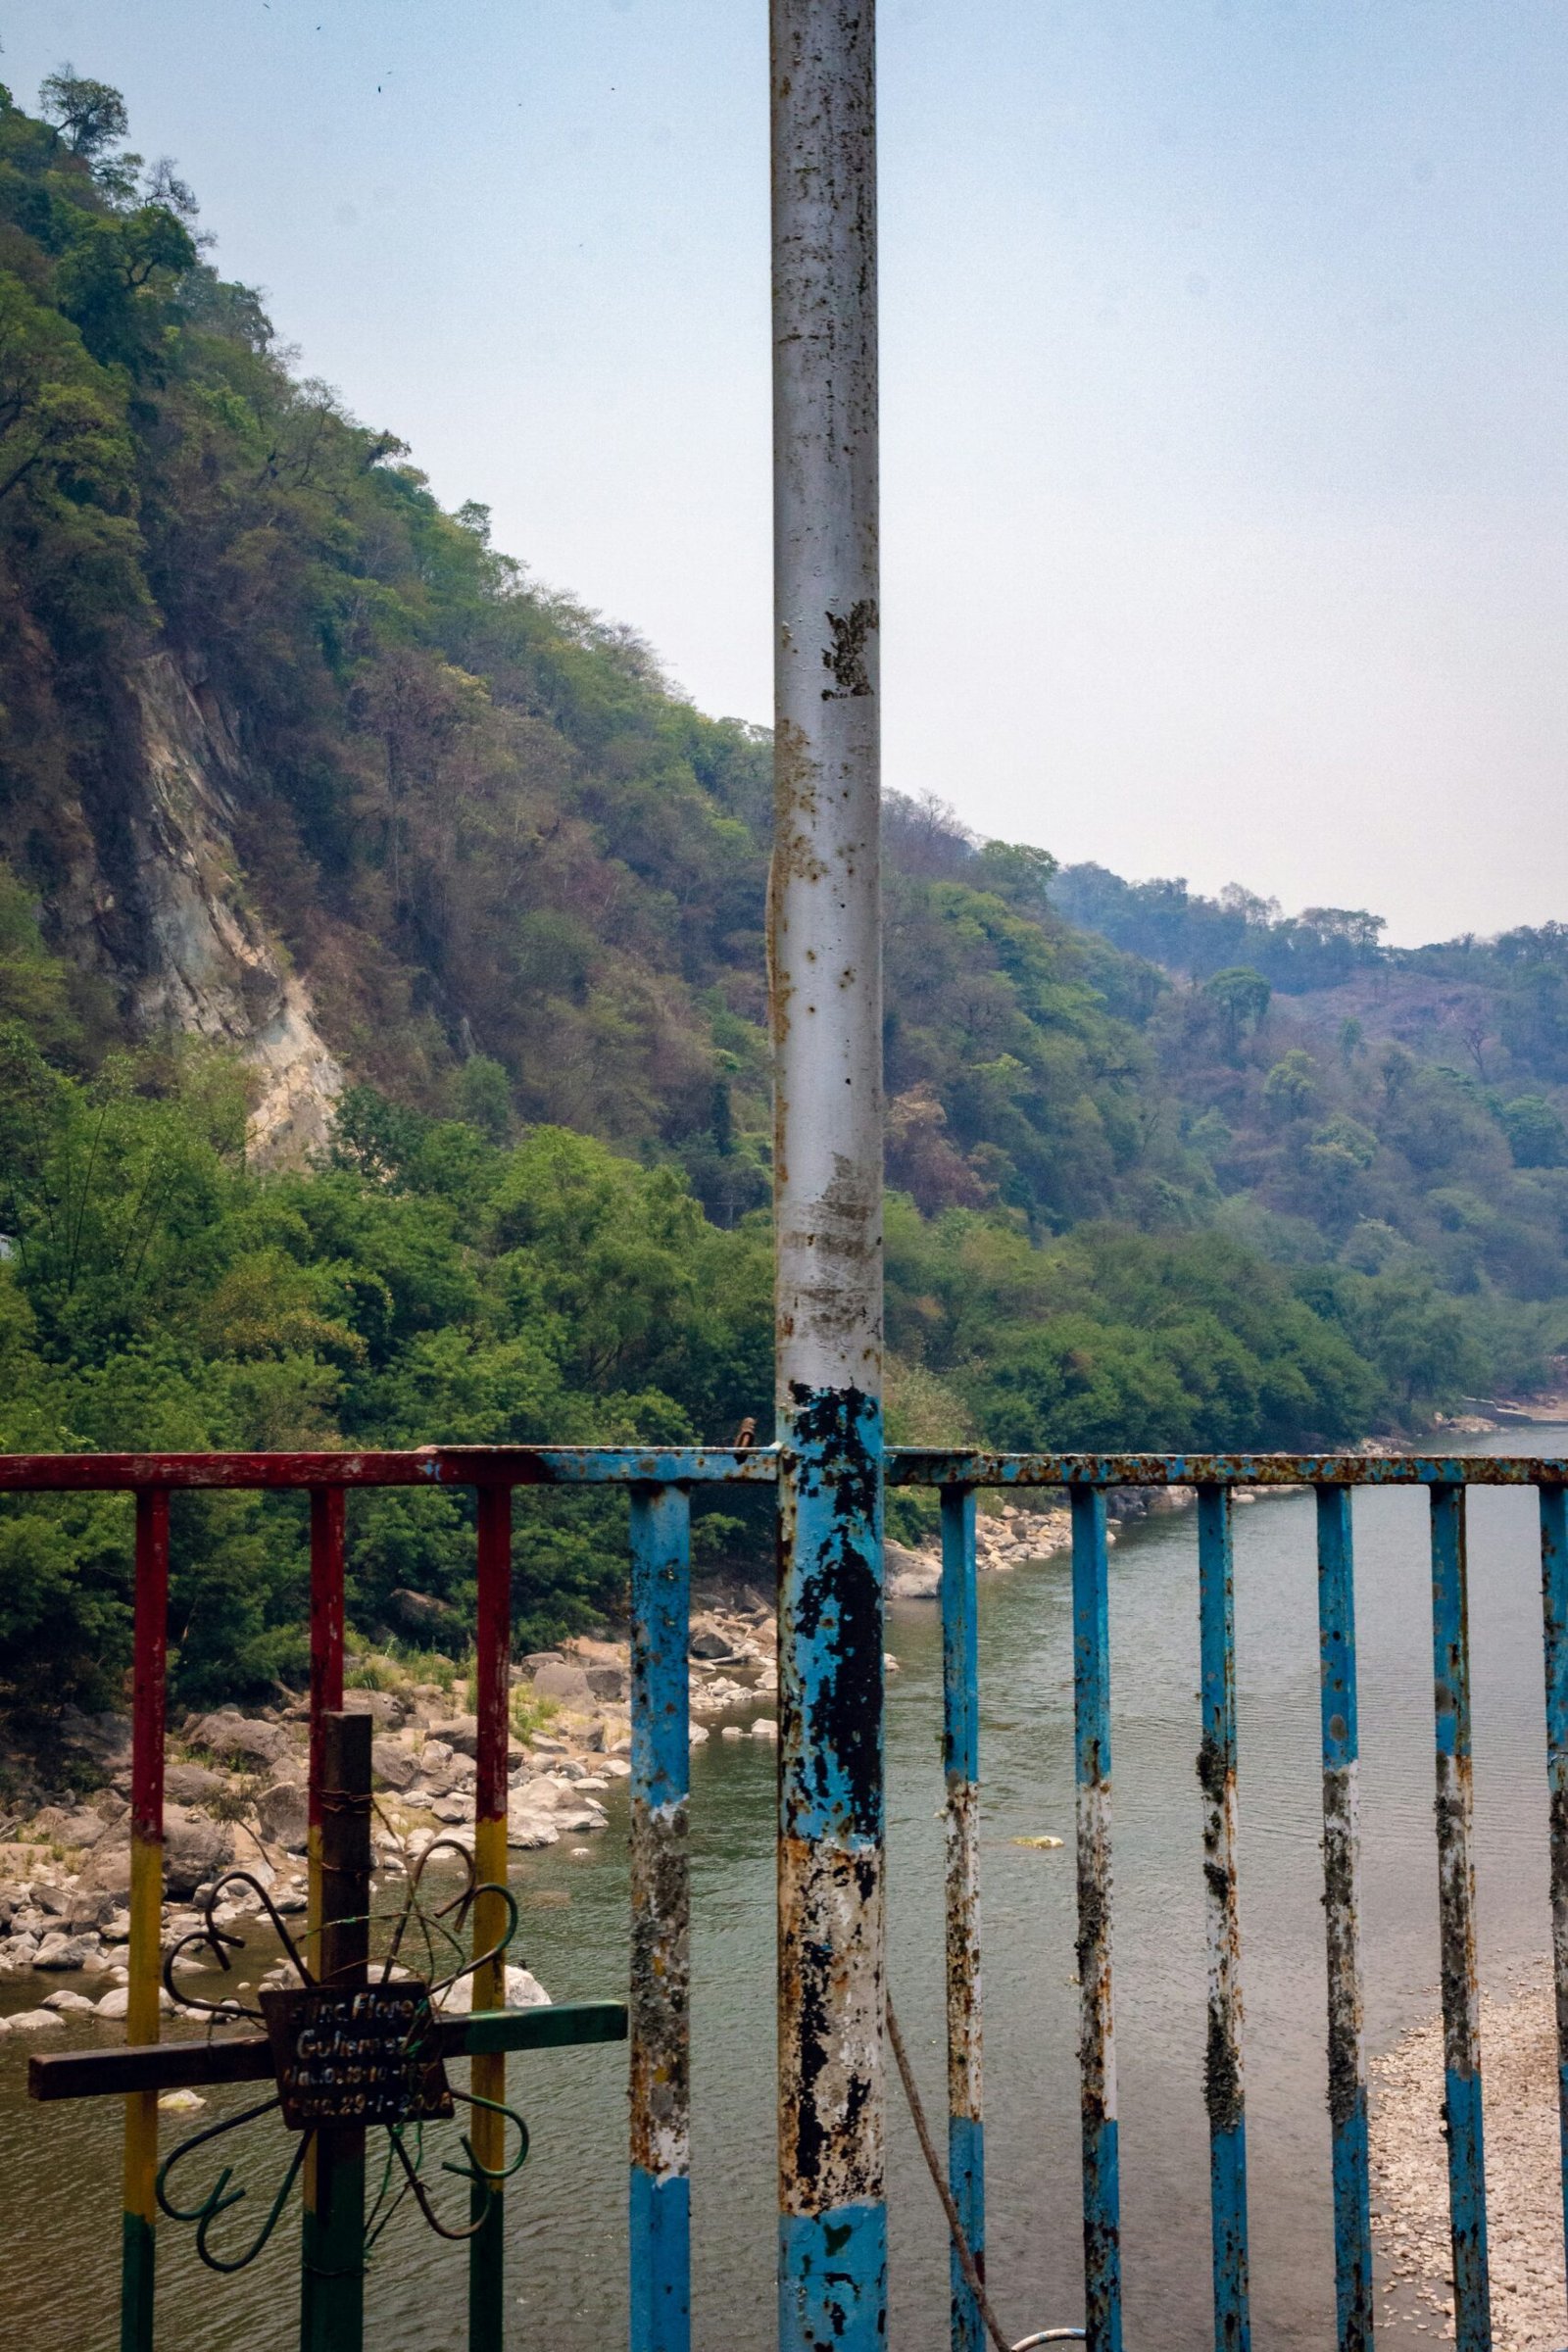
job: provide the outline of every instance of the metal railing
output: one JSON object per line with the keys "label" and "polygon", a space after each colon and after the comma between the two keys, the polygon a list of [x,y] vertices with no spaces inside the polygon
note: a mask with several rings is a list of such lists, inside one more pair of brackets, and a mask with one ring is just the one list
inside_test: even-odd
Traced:
{"label": "metal railing", "polygon": [[[890,1449],[888,1484],[937,1489],[941,1499],[950,2190],[971,2249],[985,2248],[985,2175],[981,2046],[976,1495],[981,1489],[1064,1489],[1071,1499],[1085,2313],[1090,2346],[1115,2352],[1121,2341],[1121,2268],[1113,1990],[1106,1495],[1119,1486],[1196,1488],[1201,1689],[1197,1734],[1209,1966],[1205,2088],[1210,2143],[1214,2337],[1219,2352],[1250,2343],[1247,2155],[1237,1893],[1236,1726],[1232,1523],[1237,1489],[1297,1485],[1316,1492],[1328,2014],[1328,2126],[1340,2352],[1361,2352],[1373,2342],[1372,2256],[1358,1905],[1356,1662],[1351,1500],[1356,1486],[1424,1487],[1430,1495],[1437,1852],[1455,2328],[1459,2352],[1491,2346],[1474,1900],[1465,1507],[1471,1486],[1534,1486],[1540,1496],[1553,1940],[1564,2128],[1564,2229],[1568,2218],[1568,1460],[1474,1457],[1022,1455]],[[158,2034],[166,1617],[170,1496],[196,1488],[308,1489],[311,1494],[311,1926],[320,1927],[321,1719],[343,1702],[345,1509],[351,1488],[436,1484],[477,1491],[478,1647],[475,1862],[478,1878],[505,1884],[512,1494],[518,1486],[622,1486],[631,1506],[630,2340],[634,2352],[688,2352],[690,2337],[689,1629],[691,1491],[710,1482],[777,1483],[779,1449],[437,1448],[413,1453],[0,1457],[0,1492],[127,1490],[137,1497],[129,2044],[153,2045]],[[122,2346],[152,2346],[157,2091],[135,2087],[126,2101]],[[814,1788],[823,1770],[819,1690],[793,1665],[810,1646],[783,1644],[779,1697],[782,1778]],[[501,2199],[469,2248],[470,2344],[479,2352],[502,2346],[504,2228]],[[955,2254],[951,2336],[955,2352],[979,2352],[984,2324]],[[507,2025],[475,2037],[474,2083],[498,2103],[505,2097]],[[788,2117],[781,2096],[781,2282],[790,2278]],[[64,2096],[74,2057],[31,2062],[40,2095]],[[797,1969],[794,1916],[781,1892],[780,1977]],[[794,2295],[780,2293],[780,2344],[808,2340],[793,2332]],[[880,1704],[866,1760],[880,1806]],[[480,1906],[474,1951],[493,1941],[497,1915]],[[498,1959],[485,1991],[502,2021]]]}

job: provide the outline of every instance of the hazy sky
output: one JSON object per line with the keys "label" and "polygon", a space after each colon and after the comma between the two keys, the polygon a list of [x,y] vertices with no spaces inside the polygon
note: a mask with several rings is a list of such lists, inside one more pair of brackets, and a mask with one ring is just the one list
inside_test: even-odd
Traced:
{"label": "hazy sky", "polygon": [[[885,0],[881,23],[886,781],[949,798],[973,825],[1139,875],[1179,872],[1208,891],[1236,877],[1286,902],[1371,905],[1403,942],[1567,915],[1568,570],[1564,558],[1568,10],[1547,0]],[[24,104],[62,59],[125,90],[137,148],[173,155],[196,189],[225,271],[265,287],[278,328],[368,421],[399,430],[444,500],[488,502],[498,541],[545,580],[640,628],[703,708],[765,720],[770,707],[765,0],[38,0],[7,14],[0,70]]]}

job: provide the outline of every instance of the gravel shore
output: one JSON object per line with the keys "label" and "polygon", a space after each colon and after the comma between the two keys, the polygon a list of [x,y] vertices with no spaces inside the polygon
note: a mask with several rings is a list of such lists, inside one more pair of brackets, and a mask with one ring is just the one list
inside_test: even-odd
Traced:
{"label": "gravel shore", "polygon": [[[1506,1996],[1482,1995],[1482,2030],[1494,2352],[1561,2352],[1568,2339],[1558,2123],[1555,2027],[1549,1967],[1544,1961],[1517,1972]],[[1371,2135],[1374,2232],[1382,2296],[1389,2318],[1408,2316],[1407,2327],[1441,2337],[1453,2335],[1446,2142],[1442,2136],[1443,2042],[1441,2020],[1433,2015],[1372,2064]]]}

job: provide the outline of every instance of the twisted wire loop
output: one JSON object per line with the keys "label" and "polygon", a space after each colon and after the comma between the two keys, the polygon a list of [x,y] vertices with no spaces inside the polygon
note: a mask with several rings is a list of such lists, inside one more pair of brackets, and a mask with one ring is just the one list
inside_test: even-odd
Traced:
{"label": "twisted wire loop", "polygon": [[[504,1956],[518,1929],[518,1907],[509,1886],[478,1880],[472,1852],[460,1838],[434,1839],[410,1870],[404,1900],[395,1910],[365,1915],[368,1926],[390,1931],[372,1986],[408,1981],[421,1996],[402,2046],[410,2078],[438,2058],[433,2036],[442,1998],[459,1981]],[[427,2152],[423,2119],[384,2123],[388,2142],[382,2177],[365,2230],[366,2255],[410,2194],[432,2232],[449,2241],[463,2241],[480,2232],[503,2184],[520,2170],[529,2152],[529,2133],[522,2116],[508,2106],[450,2085],[453,2100],[501,2117],[514,2135],[514,2152],[495,2170],[480,2162],[467,2132],[459,2134],[463,2160],[442,2159],[440,2170],[479,2190],[466,2227],[453,2226],[440,2218],[423,2172]],[[245,2269],[261,2255],[275,2230],[318,2128],[313,2123],[296,2132],[292,2157],[255,2235],[238,2252],[220,2252],[210,2240],[215,2223],[248,2197],[227,2161],[196,2201],[175,2200],[171,2184],[179,2168],[228,2135],[282,2109],[282,2095],[277,2094],[198,2131],[178,2144],[160,2166],[155,2184],[158,2206],[170,2220],[194,2226],[196,2252],[209,2270],[227,2275]],[[335,1974],[311,1967],[261,1882],[247,1870],[230,1870],[213,1884],[203,1902],[201,1924],[168,1947],[162,1982],[176,2011],[207,2017],[209,2038],[224,2024],[267,2023],[264,2012],[229,1995],[214,2002],[175,1982],[176,1963],[197,1950],[227,1974],[245,1939],[218,1927],[216,1913],[225,1893],[241,1886],[250,1889],[276,1936],[300,1991],[331,1990]],[[477,1900],[496,1895],[506,1910],[503,1931],[487,1949],[470,1956],[462,1939]],[[433,1907],[423,1901],[422,1885],[427,1865],[438,1854],[460,1861],[465,1875],[457,1892]],[[399,1958],[410,1938],[425,1966],[418,1972],[402,1967]]]}
{"label": "twisted wire loop", "polygon": [[245,2268],[259,2256],[271,2235],[302,2166],[313,2132],[300,2135],[291,2161],[265,2219],[252,2242],[239,2254],[226,2258],[215,2252],[208,2241],[211,2228],[220,2215],[245,2201],[246,2189],[229,2187],[233,2169],[224,2163],[204,2198],[188,2208],[174,2204],[169,2192],[170,2176],[186,2158],[229,2132],[277,2109],[281,2102],[275,2096],[198,2132],[175,2148],[160,2167],[155,2185],[158,2204],[169,2219],[196,2226],[196,2249],[206,2267],[222,2274],[233,2274]]}
{"label": "twisted wire loop", "polygon": [[237,1885],[250,1888],[266,1912],[289,1961],[304,1985],[314,1982],[301,1959],[291,1936],[265,1886],[248,1870],[228,1870],[212,1886],[205,1902],[203,1924],[176,1940],[165,1953],[162,1977],[165,1988],[177,2008],[206,2013],[222,2023],[242,2016],[263,2023],[261,2009],[244,2006],[230,1997],[218,2004],[180,1990],[173,1982],[175,1964],[187,1951],[199,1946],[211,1953],[225,1974],[229,1971],[228,1951],[244,1949],[244,1940],[218,1929],[215,1914],[224,1890]]}
{"label": "twisted wire loop", "polygon": [[497,2170],[486,2168],[476,2155],[467,2132],[461,2135],[461,2145],[468,2162],[442,2161],[441,2171],[478,2186],[483,2193],[466,2227],[452,2227],[440,2220],[418,2169],[418,2150],[412,2162],[404,2142],[404,2127],[388,2127],[391,2148],[406,2175],[406,2182],[430,2230],[443,2238],[457,2243],[477,2235],[488,2218],[494,2199],[504,2182],[519,2171],[529,2152],[529,2135],[523,2119],[508,2106],[454,2088],[453,2096],[467,2105],[501,2116],[517,2133],[516,2156]]}

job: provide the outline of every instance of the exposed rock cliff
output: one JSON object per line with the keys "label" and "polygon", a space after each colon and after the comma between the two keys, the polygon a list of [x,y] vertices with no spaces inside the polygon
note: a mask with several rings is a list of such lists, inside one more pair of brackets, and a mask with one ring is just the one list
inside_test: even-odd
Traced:
{"label": "exposed rock cliff", "polygon": [[225,715],[209,690],[192,683],[170,655],[160,652],[128,675],[133,740],[118,768],[114,822],[91,824],[96,853],[90,894],[96,961],[121,990],[132,1027],[148,1036],[178,1029],[236,1049],[256,1072],[256,1093],[250,1126],[251,1152],[266,1165],[300,1161],[323,1146],[344,1072],[318,1030],[310,992],[251,902],[233,844],[237,797],[244,789],[244,764]]}

